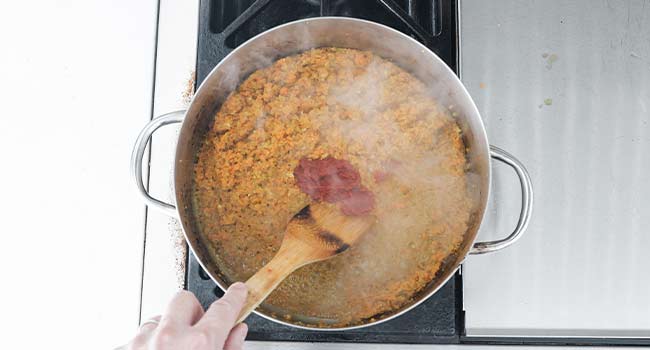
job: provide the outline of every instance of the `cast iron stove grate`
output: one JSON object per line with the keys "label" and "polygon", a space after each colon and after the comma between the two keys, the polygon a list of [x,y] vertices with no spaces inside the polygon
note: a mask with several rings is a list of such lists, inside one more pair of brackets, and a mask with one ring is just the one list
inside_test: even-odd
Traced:
{"label": "cast iron stove grate", "polygon": [[[366,19],[387,25],[415,38],[441,57],[457,73],[457,0],[451,0],[290,0],[200,0],[199,29],[197,63],[197,87],[217,63],[236,47],[255,35],[278,25],[299,19],[323,16],[344,16]],[[249,326],[248,340],[380,343],[458,343],[463,330],[462,309],[461,277],[457,274],[431,298],[406,314],[395,319],[375,326],[349,331],[325,332],[308,331],[280,325],[252,314],[246,322]],[[223,294],[201,268],[193,255],[189,254],[186,281],[186,288],[195,293],[205,308]]]}

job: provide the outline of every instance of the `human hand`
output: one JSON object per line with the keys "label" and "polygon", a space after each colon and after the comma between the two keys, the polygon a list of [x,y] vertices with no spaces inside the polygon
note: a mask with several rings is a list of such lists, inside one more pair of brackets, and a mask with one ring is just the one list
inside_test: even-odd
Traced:
{"label": "human hand", "polygon": [[243,323],[234,325],[246,299],[247,291],[245,284],[239,282],[230,286],[230,287],[222,298],[212,304],[205,313],[197,298],[191,292],[181,291],[174,296],[162,317],[158,316],[142,324],[137,335],[125,348],[131,350],[160,350],[175,349],[214,350],[218,349],[229,350],[241,350],[248,330],[247,325]]}

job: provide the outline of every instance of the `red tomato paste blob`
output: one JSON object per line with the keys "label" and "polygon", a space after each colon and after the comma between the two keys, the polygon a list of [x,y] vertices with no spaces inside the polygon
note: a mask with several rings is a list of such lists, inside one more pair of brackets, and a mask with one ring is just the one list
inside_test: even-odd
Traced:
{"label": "red tomato paste blob", "polygon": [[302,158],[299,162],[298,166],[294,169],[294,176],[298,187],[315,201],[325,201],[331,203],[335,203],[340,202],[340,208],[345,215],[357,216],[358,215],[365,215],[371,212],[374,207],[374,198],[373,194],[361,185],[360,175],[357,169],[347,161],[330,157],[322,159],[314,159]]}

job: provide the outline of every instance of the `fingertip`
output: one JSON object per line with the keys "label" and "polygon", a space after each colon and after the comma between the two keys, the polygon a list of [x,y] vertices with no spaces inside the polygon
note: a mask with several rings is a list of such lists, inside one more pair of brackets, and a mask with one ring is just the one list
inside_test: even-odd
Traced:
{"label": "fingertip", "polygon": [[247,335],[248,331],[248,326],[244,323],[240,323],[232,329],[224,345],[223,350],[242,350],[244,346],[245,339]]}
{"label": "fingertip", "polygon": [[160,321],[161,324],[166,324],[171,322],[176,323],[189,324],[193,324],[203,316],[204,312],[203,308],[194,294],[186,290],[178,290],[167,306],[166,310]]}
{"label": "fingertip", "polygon": [[205,327],[213,329],[220,327],[225,331],[231,332],[229,331],[237,325],[237,318],[246,301],[247,295],[247,289],[246,285],[240,282],[232,284],[227,290],[224,296],[212,303],[206,312],[203,318],[199,323],[205,324]]}
{"label": "fingertip", "polygon": [[240,282],[236,282],[229,287],[226,294],[231,294],[240,298],[243,299],[248,295],[248,289],[247,287],[244,283]]}
{"label": "fingertip", "polygon": [[247,335],[249,329],[247,325],[248,324],[241,322],[243,323],[238,324],[233,330],[234,333],[239,343],[243,343]]}
{"label": "fingertip", "polygon": [[242,328],[240,336],[241,342],[244,342],[248,332],[248,327],[246,323],[241,323],[240,326]]}
{"label": "fingertip", "polygon": [[248,289],[245,283],[239,282],[235,282],[228,288],[229,290],[238,291],[246,291],[247,293],[247,289]]}

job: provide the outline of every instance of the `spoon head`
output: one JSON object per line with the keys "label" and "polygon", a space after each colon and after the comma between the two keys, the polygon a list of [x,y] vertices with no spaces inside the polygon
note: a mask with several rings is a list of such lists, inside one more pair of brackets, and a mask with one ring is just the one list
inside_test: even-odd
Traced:
{"label": "spoon head", "polygon": [[346,250],[360,238],[372,225],[376,221],[375,217],[371,215],[353,216],[344,215],[337,205],[325,203],[313,203],[304,208],[292,218],[287,228],[285,239],[298,239],[311,246],[318,248],[332,256],[340,253]]}

